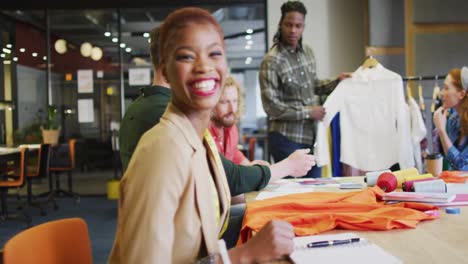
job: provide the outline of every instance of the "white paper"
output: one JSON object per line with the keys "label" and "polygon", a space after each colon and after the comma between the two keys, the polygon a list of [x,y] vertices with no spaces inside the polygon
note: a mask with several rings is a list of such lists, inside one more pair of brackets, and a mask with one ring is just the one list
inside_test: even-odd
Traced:
{"label": "white paper", "polygon": [[150,85],[151,83],[151,69],[149,68],[132,68],[134,69],[129,69],[129,85],[132,86]]}
{"label": "white paper", "polygon": [[101,70],[98,70],[96,74],[97,78],[103,78],[104,74],[105,73]]}
{"label": "white paper", "polygon": [[256,200],[261,200],[273,198],[287,195],[301,193],[314,192],[314,189],[308,188],[296,188],[298,189],[294,189],[275,191],[263,191],[258,194],[256,198]]}
{"label": "white paper", "polygon": [[401,260],[390,254],[375,244],[362,238],[361,241],[352,243],[332,246],[315,248],[307,248],[306,245],[312,242],[355,238],[360,237],[354,233],[341,233],[343,234],[321,235],[314,235],[294,238],[295,251],[289,256],[296,264],[309,263],[319,264],[322,263],[326,264],[335,263],[358,264],[373,264],[377,263],[382,264],[396,264],[403,263]]}
{"label": "white paper", "polygon": [[77,77],[78,93],[92,93],[93,91],[93,70],[78,70],[77,73]]}
{"label": "white paper", "polygon": [[90,123],[94,122],[94,114],[93,99],[78,99],[78,119],[79,123]]}
{"label": "white paper", "polygon": [[341,185],[335,180],[331,178],[329,179],[299,179],[294,181],[284,180],[279,180],[267,186],[265,190],[260,192],[256,199],[257,200],[261,200],[273,198],[286,195],[301,193],[314,192],[318,190],[322,192],[322,188],[337,187]]}

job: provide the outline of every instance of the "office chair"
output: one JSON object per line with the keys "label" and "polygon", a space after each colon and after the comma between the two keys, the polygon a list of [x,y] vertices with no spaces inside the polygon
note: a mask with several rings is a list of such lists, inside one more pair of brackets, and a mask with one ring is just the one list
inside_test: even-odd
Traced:
{"label": "office chair", "polygon": [[[49,172],[55,174],[56,186],[54,191],[53,191],[55,195],[62,195],[74,198],[78,204],[80,200],[80,195],[72,191],[72,173],[75,167],[75,147],[76,139],[70,139],[68,145],[68,149],[63,153],[60,148],[55,150],[51,158]],[[68,176],[68,190],[60,189],[60,172],[66,172]]]}
{"label": "office chair", "polygon": [[16,189],[23,186],[25,182],[25,177],[27,168],[28,154],[29,156],[28,148],[22,148],[18,155],[12,154],[3,162],[14,162],[14,168],[13,175],[17,175],[17,177],[11,178],[7,174],[5,178],[0,180],[0,193],[1,211],[0,216],[1,220],[8,220],[8,219],[24,221],[26,222],[28,226],[31,224],[31,217],[22,211],[22,214],[9,214],[7,206],[8,200],[7,202],[8,190],[11,189]]}
{"label": "office chair", "polygon": [[[50,144],[41,144],[41,145],[38,151],[38,162],[36,166],[32,170],[28,170],[26,175],[27,191],[27,201],[28,205],[39,208],[42,216],[47,214],[46,209],[47,204],[52,202],[54,209],[58,209],[55,199],[55,191],[51,187],[52,181],[49,174],[50,160]],[[49,181],[49,188],[53,191],[34,195],[32,192],[32,181],[40,178],[47,178]],[[39,201],[35,199],[41,197],[47,197],[46,201]]]}
{"label": "office chair", "polygon": [[91,245],[87,225],[83,219],[79,218],[69,218],[49,222],[39,225],[33,227],[23,231],[6,242],[3,253],[3,264],[41,263],[54,264],[91,264],[92,260]]}
{"label": "office chair", "polygon": [[249,142],[249,157],[248,157],[250,161],[256,160],[255,159],[255,153],[256,141],[256,137],[252,137],[254,136],[250,137]]}

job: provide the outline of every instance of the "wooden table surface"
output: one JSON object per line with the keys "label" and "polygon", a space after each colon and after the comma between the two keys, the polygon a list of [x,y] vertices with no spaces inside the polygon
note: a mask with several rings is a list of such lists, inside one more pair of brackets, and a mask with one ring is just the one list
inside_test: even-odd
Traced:
{"label": "wooden table surface", "polygon": [[[468,207],[460,206],[461,214],[445,214],[445,208],[440,208],[440,218],[438,219],[420,222],[415,229],[402,229],[382,231],[333,230],[322,234],[328,234],[352,232],[375,243],[391,254],[399,258],[405,263],[442,263],[446,264],[461,263],[468,263]],[[259,192],[253,192],[245,195],[247,203],[254,201]],[[343,191],[338,188],[333,187],[329,188],[319,187],[316,191]],[[346,177],[346,181],[350,180],[359,182],[363,182],[363,177]]]}

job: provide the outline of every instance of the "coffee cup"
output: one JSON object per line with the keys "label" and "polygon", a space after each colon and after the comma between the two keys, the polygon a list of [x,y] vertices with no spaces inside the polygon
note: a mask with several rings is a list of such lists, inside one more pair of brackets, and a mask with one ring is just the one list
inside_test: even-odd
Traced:
{"label": "coffee cup", "polygon": [[432,174],[434,177],[438,177],[441,174],[443,166],[443,157],[441,153],[430,153],[432,154],[428,154],[426,158],[427,168],[427,172]]}

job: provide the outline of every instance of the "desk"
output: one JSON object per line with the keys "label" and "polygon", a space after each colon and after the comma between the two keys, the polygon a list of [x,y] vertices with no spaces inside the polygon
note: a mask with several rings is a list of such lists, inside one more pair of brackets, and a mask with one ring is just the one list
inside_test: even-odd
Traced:
{"label": "desk", "polygon": [[4,168],[7,167],[6,163],[13,160],[19,160],[20,158],[21,149],[20,148],[0,147],[0,168]]}
{"label": "desk", "polygon": [[[333,230],[325,233],[329,234],[349,232],[354,232],[378,245],[391,254],[399,258],[405,263],[417,264],[422,263],[444,263],[448,264],[461,263],[468,263],[468,207],[461,207],[461,215],[454,215],[446,214],[444,208],[440,208],[441,215],[439,219],[420,222],[415,229],[402,229],[383,231],[366,231],[344,230]],[[254,200],[258,192],[246,194],[246,199],[247,203]],[[318,191],[337,191],[337,188],[328,189],[321,187]],[[362,181],[364,177],[351,177],[357,181]]]}

